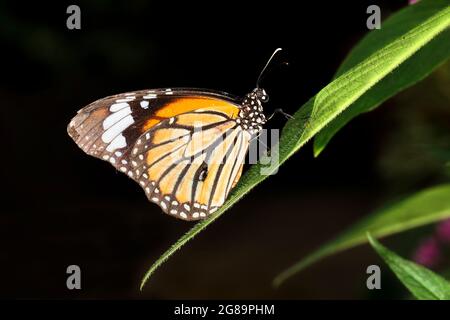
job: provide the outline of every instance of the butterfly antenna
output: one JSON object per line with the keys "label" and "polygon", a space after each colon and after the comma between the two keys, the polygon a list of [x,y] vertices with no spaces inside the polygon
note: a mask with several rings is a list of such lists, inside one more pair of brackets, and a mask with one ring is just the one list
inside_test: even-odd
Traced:
{"label": "butterfly antenna", "polygon": [[273,59],[276,54],[280,51],[282,51],[282,48],[278,48],[272,53],[271,57],[268,60],[266,64],[259,75],[256,84],[256,88],[259,88],[260,82],[267,68]]}

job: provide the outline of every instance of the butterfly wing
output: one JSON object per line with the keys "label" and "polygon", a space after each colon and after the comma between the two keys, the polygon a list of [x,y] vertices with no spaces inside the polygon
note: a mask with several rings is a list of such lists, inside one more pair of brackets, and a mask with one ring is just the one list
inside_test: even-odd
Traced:
{"label": "butterfly wing", "polygon": [[234,98],[222,93],[193,89],[158,89],[149,91],[139,91],[108,97],[97,101],[80,110],[68,127],[69,134],[73,139],[86,153],[110,162],[115,167],[139,183],[150,200],[156,203],[167,213],[186,220],[194,220],[204,218],[223,204],[229,192],[239,179],[251,136],[234,122],[239,112],[239,106]]}

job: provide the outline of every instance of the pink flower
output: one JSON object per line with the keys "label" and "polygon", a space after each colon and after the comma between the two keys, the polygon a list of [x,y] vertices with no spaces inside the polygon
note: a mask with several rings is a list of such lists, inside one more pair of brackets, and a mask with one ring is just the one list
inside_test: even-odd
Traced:
{"label": "pink flower", "polygon": [[436,266],[439,261],[440,257],[440,253],[439,242],[433,236],[424,240],[419,246],[414,254],[413,259],[416,262],[426,267],[432,268],[432,267]]}
{"label": "pink flower", "polygon": [[412,5],[418,2],[420,0],[410,0],[408,1],[410,6],[411,5]]}
{"label": "pink flower", "polygon": [[449,244],[450,242],[450,219],[446,219],[448,220],[444,220],[437,225],[436,228],[436,234],[438,238],[441,242]]}

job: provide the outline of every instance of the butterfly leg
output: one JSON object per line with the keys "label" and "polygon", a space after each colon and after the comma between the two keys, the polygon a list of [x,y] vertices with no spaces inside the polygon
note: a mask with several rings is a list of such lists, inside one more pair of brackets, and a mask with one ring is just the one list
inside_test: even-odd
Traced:
{"label": "butterfly leg", "polygon": [[274,115],[278,113],[283,115],[287,119],[293,119],[295,118],[291,115],[285,112],[280,108],[276,109],[275,110],[268,118],[267,121],[268,121],[272,118],[273,118]]}

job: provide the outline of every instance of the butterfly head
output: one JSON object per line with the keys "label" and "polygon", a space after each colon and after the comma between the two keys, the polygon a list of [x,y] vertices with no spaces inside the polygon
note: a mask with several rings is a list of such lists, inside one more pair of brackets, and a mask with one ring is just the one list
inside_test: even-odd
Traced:
{"label": "butterfly head", "polygon": [[269,101],[269,97],[265,90],[261,88],[255,88],[252,93],[254,93],[254,94],[258,100],[259,100],[263,103],[265,103]]}

